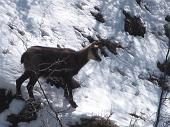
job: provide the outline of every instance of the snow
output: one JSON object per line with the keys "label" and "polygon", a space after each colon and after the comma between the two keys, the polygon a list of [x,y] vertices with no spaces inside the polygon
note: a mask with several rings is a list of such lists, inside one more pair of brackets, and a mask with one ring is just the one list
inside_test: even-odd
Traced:
{"label": "snow", "polygon": [[[160,73],[156,66],[157,61],[164,61],[167,48],[166,44],[168,40],[164,34],[163,24],[165,24],[164,17],[169,14],[170,4],[169,0],[143,0],[141,7],[135,1],[121,0],[43,0],[1,0],[0,3],[0,37],[0,87],[10,89],[15,94],[15,81],[23,73],[23,68],[20,62],[20,57],[27,47],[37,45],[55,47],[58,45],[78,50],[82,49],[81,44],[84,43],[88,44],[88,40],[84,38],[77,31],[76,33],[73,27],[78,28],[88,35],[94,36],[99,35],[104,38],[108,38],[121,43],[123,47],[127,47],[126,50],[118,49],[118,55],[116,56],[107,51],[109,57],[107,58],[103,57],[101,62],[90,61],[86,66],[84,66],[76,77],[81,82],[82,87],[75,90],[74,93],[74,99],[78,106],[75,110],[69,110],[68,112],[60,113],[60,116],[65,123],[77,121],[78,117],[85,115],[90,116],[94,115],[107,116],[112,112],[113,114],[110,119],[116,122],[115,123],[121,127],[128,127],[132,118],[128,113],[144,114],[146,121],[139,120],[136,124],[140,127],[152,127],[155,119],[160,93],[160,88],[154,84],[146,80],[142,80],[138,76],[142,74],[146,75],[154,73],[160,76]],[[131,36],[123,31],[124,16],[122,13],[122,9],[128,10],[131,14],[142,17],[146,27],[147,31],[144,38]],[[63,98],[63,89],[57,89],[47,84],[42,79],[43,88],[49,98],[51,103],[56,110],[60,110],[68,108],[69,106],[68,102]],[[45,104],[44,107],[38,114],[38,119],[29,123],[19,123],[20,127],[30,126],[35,127],[43,126],[43,124],[53,127],[57,125],[56,120],[47,112],[48,108]],[[6,116],[11,112],[16,114],[21,110],[16,107],[22,107],[21,102],[14,101],[10,104],[10,108],[0,114],[0,126],[4,127],[8,126],[9,123],[5,121]],[[91,11],[95,11],[94,6],[98,6],[101,10],[106,20],[103,24],[96,21],[89,12]],[[45,99],[37,83],[34,89],[35,97],[45,103]],[[21,36],[15,29],[11,30],[8,26],[9,23],[13,24],[15,28],[24,31],[25,35]],[[26,88],[27,80],[22,87],[22,92],[25,98],[29,97],[28,96]],[[145,5],[149,8],[150,12],[145,9]],[[26,43],[25,45],[19,37],[21,37]],[[169,112],[168,107],[166,112]]]}

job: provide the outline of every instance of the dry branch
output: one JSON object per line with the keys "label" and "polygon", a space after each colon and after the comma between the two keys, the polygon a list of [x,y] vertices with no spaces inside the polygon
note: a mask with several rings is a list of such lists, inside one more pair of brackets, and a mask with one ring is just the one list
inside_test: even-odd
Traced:
{"label": "dry branch", "polygon": [[[38,79],[38,83],[40,87],[40,89],[41,89],[46,100],[50,108],[55,114],[56,119],[59,123],[61,127],[64,127],[58,115],[58,114],[50,103],[46,94],[45,95],[45,91],[43,89],[41,84],[39,80]],[[12,31],[23,43],[26,49],[28,49],[26,44],[27,44],[18,34],[13,31],[15,28],[12,26],[14,25],[8,24],[9,27]],[[37,77],[39,76],[35,73]]]}

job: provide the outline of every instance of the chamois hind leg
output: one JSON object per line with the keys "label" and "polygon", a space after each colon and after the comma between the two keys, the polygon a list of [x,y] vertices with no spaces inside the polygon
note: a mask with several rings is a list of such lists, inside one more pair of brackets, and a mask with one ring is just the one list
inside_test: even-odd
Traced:
{"label": "chamois hind leg", "polygon": [[33,73],[30,75],[30,79],[28,83],[27,88],[29,96],[29,98],[34,100],[33,89],[34,86],[38,79],[35,73]]}
{"label": "chamois hind leg", "polygon": [[28,76],[30,76],[28,71],[25,71],[16,81],[16,97],[19,97],[17,98],[21,97],[21,86],[24,81],[30,77]]}
{"label": "chamois hind leg", "polygon": [[76,103],[74,102],[72,92],[72,79],[67,79],[66,82],[66,87],[65,85],[64,93],[67,99],[73,108],[74,108],[78,107]]}
{"label": "chamois hind leg", "polygon": [[[81,86],[80,85],[79,82],[72,78],[70,81],[66,83],[66,82],[64,82],[64,86],[63,89],[64,89],[64,97],[66,97],[66,98],[69,97],[69,94],[70,94],[70,97],[72,97],[73,98],[72,91],[71,91],[72,89],[75,89]],[[70,90],[70,91],[69,91]]]}

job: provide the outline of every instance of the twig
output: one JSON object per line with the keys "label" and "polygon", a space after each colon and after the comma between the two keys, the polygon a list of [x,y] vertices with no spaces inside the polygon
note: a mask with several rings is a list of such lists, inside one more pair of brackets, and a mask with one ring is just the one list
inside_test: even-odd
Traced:
{"label": "twig", "polygon": [[161,89],[161,93],[160,97],[159,102],[157,113],[157,116],[156,121],[154,127],[158,127],[158,126],[160,119],[160,115],[162,104],[162,102],[164,91],[165,90]]}
{"label": "twig", "polygon": [[44,96],[50,108],[55,114],[57,120],[58,120],[61,127],[64,127],[59,117],[58,118],[58,114],[52,106],[49,101],[48,98],[45,93],[39,80],[38,81],[39,85],[41,90],[42,90]]}
{"label": "twig", "polygon": [[[157,115],[156,120],[154,127],[158,127],[158,126],[160,119],[161,107],[162,109],[163,96],[165,93],[165,91],[162,87],[161,89],[161,93],[159,101],[159,103],[157,111]],[[166,73],[167,69],[167,66],[165,66],[165,69],[163,78],[161,82],[161,86],[164,86],[166,81],[167,71]],[[167,51],[165,63],[167,64],[169,52],[170,52],[170,47],[168,47],[168,51]]]}

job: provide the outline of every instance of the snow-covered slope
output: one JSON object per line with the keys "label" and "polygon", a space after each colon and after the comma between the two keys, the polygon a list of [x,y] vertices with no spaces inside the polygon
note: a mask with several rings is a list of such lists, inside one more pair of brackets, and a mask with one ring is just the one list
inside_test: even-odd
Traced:
{"label": "snow-covered slope", "polygon": [[[167,49],[167,44],[168,40],[164,34],[163,26],[165,23],[164,17],[169,14],[170,6],[170,2],[167,0],[143,0],[141,7],[140,7],[135,0],[1,0],[0,3],[0,73],[0,87],[10,89],[15,93],[15,80],[23,73],[23,68],[20,62],[20,57],[27,47],[36,45],[56,47],[58,45],[78,50],[82,48],[82,43],[88,44],[88,40],[82,36],[79,32],[75,31],[74,27],[78,28],[86,34],[95,37],[99,35],[104,38],[108,38],[114,41],[120,42],[123,47],[128,47],[127,50],[119,49],[117,56],[107,51],[110,57],[102,57],[102,61],[99,63],[91,60],[86,66],[85,65],[76,77],[81,83],[82,87],[75,90],[74,93],[74,99],[78,106],[75,110],[69,110],[59,114],[64,123],[73,122],[81,115],[90,115],[109,116],[110,112],[114,114],[109,118],[121,127],[129,126],[130,122],[134,120],[128,113],[135,113],[145,118],[145,120],[138,120],[136,124],[141,127],[152,127],[155,119],[160,93],[160,88],[154,84],[146,80],[139,78],[139,76],[147,76],[154,73],[154,74],[159,75],[160,73],[156,66],[157,60],[164,61]],[[146,33],[144,38],[138,36],[136,37],[130,35],[124,31],[124,16],[122,12],[123,9],[130,12],[133,15],[140,16],[145,23],[146,29]],[[64,98],[62,89],[57,89],[47,84],[42,79],[43,87],[48,97],[54,108],[58,111],[67,109],[70,105]],[[46,125],[50,127],[54,127],[57,125],[56,120],[48,112],[48,106],[44,106],[38,114],[38,119],[29,123],[19,123],[19,127],[25,127],[27,126],[38,127]],[[10,105],[9,109],[0,114],[0,126],[5,127],[10,124],[5,120],[8,114],[19,112],[23,105],[20,101],[14,100]],[[106,21],[105,23],[100,23],[94,19],[90,12],[91,11],[97,11],[94,9],[95,5],[99,7]],[[35,97],[43,102],[46,101],[40,89],[38,83],[34,88],[34,93]],[[27,82],[26,81],[22,87],[22,91],[24,98],[28,98],[26,87]],[[7,24],[12,24],[15,29],[11,30]],[[19,34],[17,29],[24,33],[24,35]],[[146,6],[150,11],[146,10]]]}

